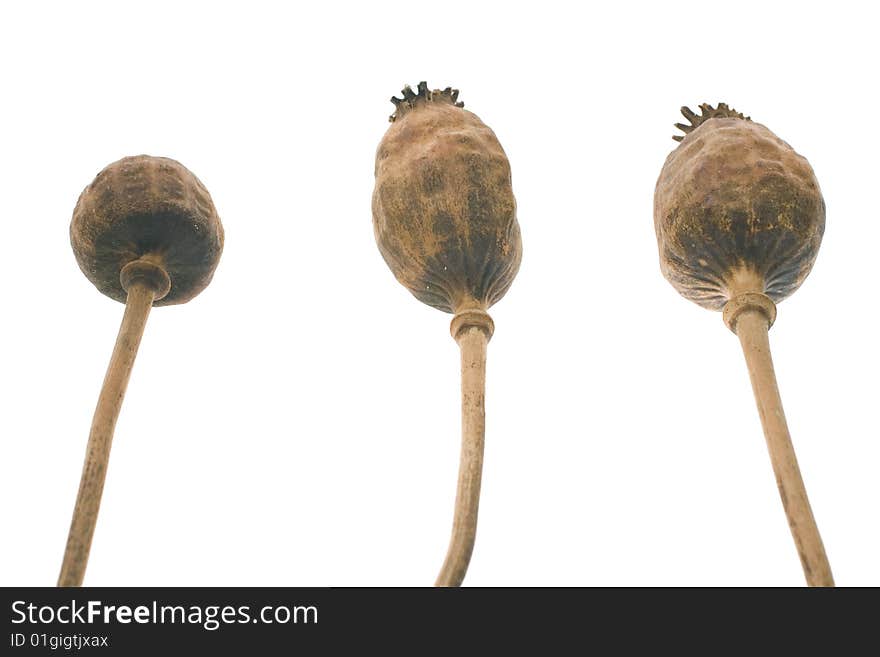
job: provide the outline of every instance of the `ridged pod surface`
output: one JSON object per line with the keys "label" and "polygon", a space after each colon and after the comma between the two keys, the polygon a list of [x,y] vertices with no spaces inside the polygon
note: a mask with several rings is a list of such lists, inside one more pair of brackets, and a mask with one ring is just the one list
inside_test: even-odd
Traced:
{"label": "ridged pod surface", "polygon": [[406,86],[403,99],[391,99],[397,107],[391,125],[377,148],[372,206],[375,237],[382,256],[399,281],[421,302],[450,313],[469,307],[489,308],[507,292],[519,267],[522,250],[509,162],[495,134],[475,114],[463,109],[455,89],[429,91],[425,82],[419,85],[417,94]]}
{"label": "ridged pod surface", "polygon": [[222,252],[224,240],[223,228],[208,192],[199,180],[181,164],[169,158],[142,155],[124,158],[107,166],[81,194],[74,211],[70,229],[70,239],[79,267],[100,292],[123,303],[127,295],[120,281],[120,272],[127,264],[145,256],[155,259],[168,274],[172,283],[168,294],[153,303],[158,306],[184,303],[193,298],[209,284]]}
{"label": "ridged pod surface", "polygon": [[720,103],[717,108],[702,104],[702,117],[683,107],[682,112],[693,124],[689,126],[679,125],[686,133],[678,147],[668,156],[655,186],[654,219],[662,272],[669,282],[685,297],[706,308],[719,311],[729,299],[736,277],[746,272],[764,281],[763,293],[778,303],[798,288],[813,267],[825,228],[825,203],[810,163],[767,128]]}

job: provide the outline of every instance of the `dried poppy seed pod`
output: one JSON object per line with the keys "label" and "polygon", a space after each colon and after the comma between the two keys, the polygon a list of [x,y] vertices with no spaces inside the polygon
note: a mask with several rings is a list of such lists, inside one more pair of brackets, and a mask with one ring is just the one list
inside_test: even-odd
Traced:
{"label": "dried poppy seed pod", "polygon": [[208,192],[193,174],[175,160],[145,156],[123,158],[105,168],[82,193],[75,208],[70,230],[71,243],[78,263],[83,272],[102,293],[127,305],[96,408],[89,437],[85,462],[58,582],[59,586],[78,586],[82,584],[100,504],[115,425],[151,306],[186,302],[196,296],[210,281],[223,248],[223,229]]}
{"label": "dried poppy seed pod", "polygon": [[71,245],[81,270],[103,294],[124,303],[127,295],[119,276],[125,266],[141,258],[160,264],[170,279],[170,288],[166,295],[155,298],[155,306],[184,303],[192,299],[209,284],[222,252],[224,236],[223,229],[209,194],[200,181],[180,163],[168,158],[141,155],[122,159],[106,167],[82,193],[75,208],[70,228]]}
{"label": "dried poppy seed pod", "polygon": [[381,254],[399,281],[420,301],[451,314],[467,307],[488,309],[507,292],[518,270],[522,250],[509,162],[493,131],[458,101],[458,90],[429,91],[426,83],[421,82],[416,95],[408,86],[403,91],[403,99],[391,98],[397,109],[391,117],[392,123],[377,149],[373,201],[374,232]]}
{"label": "dried poppy seed pod", "polygon": [[770,352],[768,332],[776,317],[776,304],[798,288],[813,266],[824,231],[825,205],[810,163],[768,129],[722,103],[715,108],[703,103],[699,117],[685,106],[681,111],[692,125],[676,124],[686,135],[673,137],[681,143],[667,158],[655,188],[654,220],[663,274],[682,295],[704,307],[723,311],[724,322],[740,338],[782,502],[809,586],[834,586],[831,570],[803,482],[784,415]]}
{"label": "dried poppy seed pod", "polygon": [[740,290],[766,294],[773,302],[779,302],[799,287],[813,266],[824,231],[826,207],[810,163],[768,129],[721,103],[717,108],[702,104],[700,116],[683,107],[682,112],[692,125],[675,124],[687,133],[678,147],[667,158],[655,188],[654,217],[663,274],[682,295],[704,307],[718,311]]}
{"label": "dried poppy seed pod", "polygon": [[458,90],[430,91],[423,81],[416,92],[405,86],[402,99],[391,98],[396,107],[390,126],[377,150],[372,208],[375,236],[381,254],[399,281],[420,301],[454,315],[450,329],[461,349],[462,397],[462,448],[452,534],[447,555],[436,582],[440,586],[457,586],[462,583],[474,547],[481,479],[485,426],[484,404],[486,348],[495,327],[486,310],[507,293],[521,261],[521,242],[508,160],[494,133],[458,101]]}

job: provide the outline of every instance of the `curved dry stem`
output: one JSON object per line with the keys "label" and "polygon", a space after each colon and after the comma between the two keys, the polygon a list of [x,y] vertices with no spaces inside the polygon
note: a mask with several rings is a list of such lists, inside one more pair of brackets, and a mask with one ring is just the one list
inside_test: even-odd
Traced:
{"label": "curved dry stem", "polygon": [[462,432],[462,444],[452,533],[446,557],[436,581],[436,586],[452,587],[462,585],[475,544],[483,459],[485,428],[485,372],[487,345],[492,332],[481,326],[465,325],[457,333],[456,338],[461,350]]}
{"label": "curved dry stem", "polygon": [[817,525],[812,512],[785,418],[770,351],[768,330],[771,322],[761,308],[749,306],[736,317],[734,329],[740,340],[747,365],[777,484],[793,538],[801,561],[808,586],[834,586],[831,570]]}
{"label": "curved dry stem", "polygon": [[96,523],[107,469],[114,430],[131,372],[149,313],[156,293],[151,286],[142,281],[135,281],[128,289],[125,311],[110,362],[106,374],[93,418],[82,475],[57,586],[80,586],[83,580]]}

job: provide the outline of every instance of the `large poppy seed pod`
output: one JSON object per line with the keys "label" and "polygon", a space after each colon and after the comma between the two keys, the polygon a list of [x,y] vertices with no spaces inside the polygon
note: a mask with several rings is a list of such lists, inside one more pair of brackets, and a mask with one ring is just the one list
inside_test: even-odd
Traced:
{"label": "large poppy seed pod", "polygon": [[396,106],[390,125],[376,152],[375,185],[372,205],[375,235],[381,254],[399,281],[423,303],[450,313],[469,306],[488,308],[500,299],[509,288],[521,261],[521,240],[512,188],[509,162],[494,132],[457,100],[458,90],[449,89],[430,91],[423,81],[416,92],[405,86],[402,99],[392,98]]}
{"label": "large poppy seed pod", "polygon": [[825,205],[810,163],[768,129],[722,103],[716,108],[703,103],[700,116],[685,107],[681,111],[691,125],[676,124],[686,135],[674,137],[682,143],[667,157],[655,187],[654,216],[662,273],[682,295],[704,307],[719,311],[739,287],[738,278],[757,279],[764,289],[757,289],[777,303],[798,288],[813,266],[825,227]]}
{"label": "large poppy seed pod", "polygon": [[832,573],[804,485],[785,418],[770,351],[769,330],[776,318],[776,304],[798,288],[813,266],[824,230],[826,208],[810,164],[768,129],[722,103],[715,108],[703,103],[699,117],[686,107],[681,110],[691,125],[676,124],[686,135],[675,137],[681,143],[667,158],[655,187],[654,220],[663,274],[682,295],[704,307],[723,311],[724,322],[739,338],[748,369],[777,485],[807,583],[811,586],[833,586]]}
{"label": "large poppy seed pod", "polygon": [[192,173],[173,159],[143,156],[124,158],[106,167],[79,196],[70,227],[71,243],[80,269],[102,293],[125,304],[125,311],[93,417],[82,474],[58,582],[59,586],[82,585],[97,520],[115,427],[149,313],[154,305],[178,304],[190,300],[209,284],[221,254],[224,240],[223,229],[207,190]]}
{"label": "large poppy seed pod", "polygon": [[485,435],[485,371],[487,346],[495,328],[487,310],[508,291],[521,261],[521,240],[508,160],[494,133],[474,113],[464,110],[456,89],[430,90],[425,82],[419,83],[417,93],[406,85],[402,98],[391,97],[396,109],[377,151],[372,206],[375,237],[382,256],[399,281],[422,302],[454,315],[449,328],[461,351],[462,443],[457,491],[449,549],[436,581],[437,586],[459,586],[464,580],[475,542]]}
{"label": "large poppy seed pod", "polygon": [[75,208],[70,228],[71,244],[81,270],[102,293],[123,303],[127,295],[119,277],[127,264],[146,257],[159,263],[170,279],[170,291],[153,303],[157,306],[184,303],[196,296],[209,284],[222,252],[224,239],[223,229],[209,193],[195,175],[178,162],[169,158],[141,155],[124,158],[107,166],[81,194]]}

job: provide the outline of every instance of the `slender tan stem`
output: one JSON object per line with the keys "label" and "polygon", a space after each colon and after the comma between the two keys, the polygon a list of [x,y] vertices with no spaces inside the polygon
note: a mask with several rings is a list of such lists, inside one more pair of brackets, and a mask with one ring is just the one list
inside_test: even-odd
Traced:
{"label": "slender tan stem", "polygon": [[733,327],[741,342],[780,495],[808,585],[813,586],[834,586],[831,570],[817,525],[812,512],[787,425],[777,384],[770,349],[768,332],[771,321],[766,312],[757,306],[747,306],[736,317]]}
{"label": "slender tan stem", "polygon": [[96,523],[107,469],[114,430],[131,372],[149,313],[156,294],[153,287],[142,281],[136,281],[129,287],[124,315],[93,418],[82,475],[57,586],[80,586],[83,580]]}
{"label": "slender tan stem", "polygon": [[[483,461],[485,429],[485,376],[487,345],[492,333],[491,320],[486,312],[472,312],[453,319],[453,334],[459,344],[461,353],[462,431],[462,444],[452,532],[446,557],[436,581],[436,586],[452,587],[461,585],[465,577],[475,543]],[[467,316],[467,321],[459,321],[458,326],[456,320]]]}

